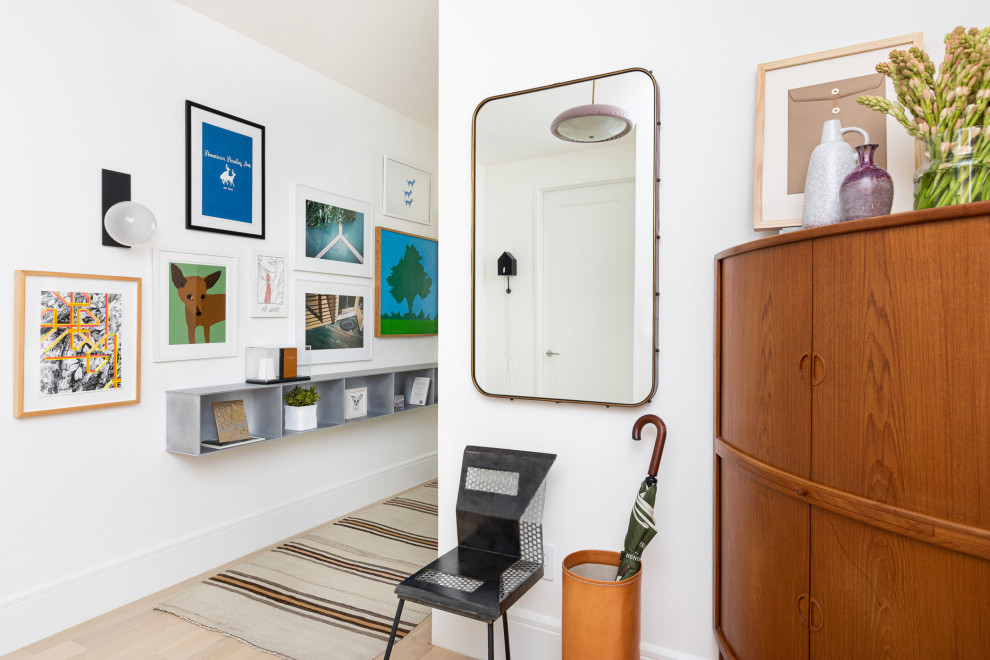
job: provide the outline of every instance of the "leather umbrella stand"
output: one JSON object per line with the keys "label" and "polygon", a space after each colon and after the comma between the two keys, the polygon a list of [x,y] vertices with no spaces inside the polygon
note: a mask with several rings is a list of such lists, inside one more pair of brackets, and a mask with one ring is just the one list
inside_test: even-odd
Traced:
{"label": "leather umbrella stand", "polygon": [[598,550],[583,550],[567,555],[563,561],[562,660],[640,660],[640,634],[641,570],[630,579],[614,582],[621,555],[617,552]]}

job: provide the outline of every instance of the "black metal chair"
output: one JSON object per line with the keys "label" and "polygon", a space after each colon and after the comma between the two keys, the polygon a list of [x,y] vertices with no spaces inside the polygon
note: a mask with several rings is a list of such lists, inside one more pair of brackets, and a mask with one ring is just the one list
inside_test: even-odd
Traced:
{"label": "black metal chair", "polygon": [[507,610],[544,575],[542,521],[545,496],[545,478],[557,455],[504,449],[467,446],[464,452],[456,510],[458,546],[400,583],[395,590],[399,601],[384,660],[390,657],[405,600],[485,622],[488,626],[488,658],[494,660],[494,622],[501,616],[503,620],[506,660],[510,660]]}

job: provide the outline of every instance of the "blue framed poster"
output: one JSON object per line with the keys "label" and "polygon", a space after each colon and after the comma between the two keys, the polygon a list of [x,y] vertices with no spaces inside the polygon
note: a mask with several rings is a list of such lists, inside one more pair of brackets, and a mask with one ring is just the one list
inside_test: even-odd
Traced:
{"label": "blue framed poster", "polygon": [[187,153],[186,174],[187,228],[260,238],[265,238],[264,205],[264,182],[265,130],[262,126],[186,100],[186,141]]}

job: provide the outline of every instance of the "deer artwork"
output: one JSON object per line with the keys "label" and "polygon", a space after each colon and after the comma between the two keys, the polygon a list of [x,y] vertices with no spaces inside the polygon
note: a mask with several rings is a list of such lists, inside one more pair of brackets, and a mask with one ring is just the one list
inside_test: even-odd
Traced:
{"label": "deer artwork", "polygon": [[228,164],[224,173],[220,175],[220,179],[223,185],[232,188],[234,184],[234,180],[236,173],[231,170]]}
{"label": "deer artwork", "polygon": [[215,324],[225,321],[226,305],[226,294],[211,294],[207,291],[214,286],[221,277],[222,272],[218,270],[205,277],[195,276],[184,276],[177,263],[170,264],[172,282],[178,292],[179,299],[185,307],[185,316],[187,327],[189,344],[196,344],[196,328],[202,326],[204,330],[205,343],[210,343],[210,328]]}

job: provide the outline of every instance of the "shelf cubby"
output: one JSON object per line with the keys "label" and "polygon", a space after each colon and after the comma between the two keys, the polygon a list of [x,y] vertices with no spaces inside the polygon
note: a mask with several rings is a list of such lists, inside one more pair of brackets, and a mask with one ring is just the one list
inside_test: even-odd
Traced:
{"label": "shelf cubby", "polygon": [[[251,437],[268,441],[400,413],[425,406],[408,406],[408,399],[414,378],[420,376],[432,378],[426,406],[436,405],[435,390],[437,367],[433,364],[368,370],[313,376],[311,380],[297,383],[252,384],[242,383],[166,391],[166,448],[169,452],[198,456],[225,451],[249,444],[256,444],[257,440],[218,446],[203,443],[218,441],[212,403],[221,401],[243,400]],[[285,430],[283,395],[297,385],[306,388],[315,386],[321,396],[317,404],[317,428],[304,431]],[[345,389],[368,387],[367,416],[345,419]],[[404,411],[393,412],[393,399],[395,394],[404,394],[407,403]]]}

